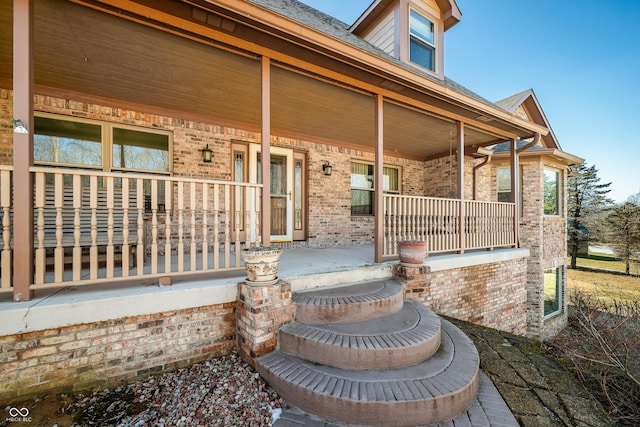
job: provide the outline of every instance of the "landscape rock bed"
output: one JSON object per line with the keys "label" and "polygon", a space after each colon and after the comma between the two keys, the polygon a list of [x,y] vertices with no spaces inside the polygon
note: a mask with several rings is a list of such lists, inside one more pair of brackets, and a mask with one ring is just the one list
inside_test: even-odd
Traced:
{"label": "landscape rock bed", "polygon": [[[212,359],[174,372],[147,378],[129,385],[88,394],[62,395],[23,402],[34,421],[28,425],[65,426],[158,426],[270,426],[275,412],[282,406],[282,400],[236,352],[229,355]],[[8,425],[5,421],[3,416],[0,420],[0,426]],[[57,403],[59,407],[52,408]]]}

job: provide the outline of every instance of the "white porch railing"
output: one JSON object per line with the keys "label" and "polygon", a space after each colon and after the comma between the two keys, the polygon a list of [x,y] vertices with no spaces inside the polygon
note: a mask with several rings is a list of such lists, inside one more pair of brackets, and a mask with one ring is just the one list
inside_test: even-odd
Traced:
{"label": "white porch railing", "polygon": [[[34,227],[35,269],[32,289],[164,277],[243,268],[239,252],[243,245],[260,239],[260,201],[262,185],[244,183],[141,174],[115,173],[70,169],[33,167],[35,192],[34,203]],[[11,292],[12,221],[11,194],[11,167],[0,167],[0,204],[3,228],[1,257],[2,267],[1,292]]]}
{"label": "white porch railing", "polygon": [[[515,204],[509,203],[487,202],[414,196],[384,195],[384,235],[383,256],[397,256],[397,243],[403,240],[412,240],[427,241],[428,253],[436,253],[460,251],[468,249],[488,249],[515,245]],[[464,207],[464,215],[461,215],[461,207]]]}

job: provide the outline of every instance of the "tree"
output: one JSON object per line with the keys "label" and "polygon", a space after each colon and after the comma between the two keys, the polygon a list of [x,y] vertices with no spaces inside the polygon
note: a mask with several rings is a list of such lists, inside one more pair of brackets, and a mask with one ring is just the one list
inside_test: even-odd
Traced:
{"label": "tree", "polygon": [[583,237],[582,229],[586,227],[588,229],[590,225],[595,226],[596,222],[590,223],[589,218],[593,218],[599,210],[614,202],[605,195],[610,192],[611,183],[602,184],[595,165],[589,166],[584,163],[573,168],[572,172],[569,176],[567,185],[568,201],[568,217],[569,221],[568,240],[568,251],[571,258],[571,268],[575,268],[579,244]]}
{"label": "tree", "polygon": [[610,229],[610,231],[616,240],[617,245],[615,251],[617,256],[625,262],[625,270],[626,274],[630,274],[630,262],[635,252],[640,249],[640,205],[631,201],[626,201],[625,203],[615,206],[607,217],[606,222]]}

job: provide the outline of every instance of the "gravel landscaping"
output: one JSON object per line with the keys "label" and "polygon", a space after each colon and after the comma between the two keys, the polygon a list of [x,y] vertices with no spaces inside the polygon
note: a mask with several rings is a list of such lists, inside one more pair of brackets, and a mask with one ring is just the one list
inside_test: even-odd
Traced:
{"label": "gravel landscaping", "polygon": [[[170,373],[144,379],[130,385],[88,394],[61,395],[49,396],[24,402],[16,406],[28,408],[33,421],[28,426],[137,426],[168,426],[270,426],[274,418],[278,416],[282,403],[277,393],[264,382],[250,365],[245,362],[235,352],[227,356],[216,358]],[[19,425],[9,422],[4,417],[0,419],[0,426]]]}

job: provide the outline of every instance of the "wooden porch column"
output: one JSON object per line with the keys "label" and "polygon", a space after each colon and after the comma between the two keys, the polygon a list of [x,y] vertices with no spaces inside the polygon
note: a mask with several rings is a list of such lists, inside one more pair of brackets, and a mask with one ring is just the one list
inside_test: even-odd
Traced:
{"label": "wooden porch column", "polygon": [[374,245],[374,261],[378,263],[383,262],[384,226],[384,192],[383,187],[384,153],[383,147],[384,139],[383,135],[384,123],[383,105],[384,99],[382,95],[377,94],[375,98],[375,133],[376,139],[375,160],[374,183],[375,192],[374,193],[375,200],[374,209],[375,214]]}
{"label": "wooden porch column", "polygon": [[[33,212],[33,180],[29,169],[33,164],[33,133],[34,129],[33,108],[33,0],[13,0],[13,7],[13,116],[14,120],[13,147],[13,213],[13,271],[13,301],[23,301],[31,299],[33,295],[30,286],[33,280],[33,264],[34,256],[33,239],[34,235]],[[17,125],[23,125],[28,133],[17,131]]]}
{"label": "wooden porch column", "polygon": [[466,217],[465,208],[465,181],[464,158],[464,122],[457,122],[457,196],[460,201],[459,224],[459,253],[464,253],[465,249],[465,215]]}
{"label": "wooden porch column", "polygon": [[262,185],[262,220],[261,224],[262,246],[270,246],[271,220],[270,181],[270,130],[271,132],[270,120],[271,108],[270,110],[271,98],[270,93],[271,87],[270,58],[263,56],[261,62],[261,160],[262,168],[261,173]]}
{"label": "wooden porch column", "polygon": [[516,148],[516,139],[512,139],[510,142],[510,146],[511,186],[511,202],[515,204],[514,229],[514,238],[515,246],[519,248],[519,225],[520,199],[519,176],[518,178],[519,170],[519,157]]}

